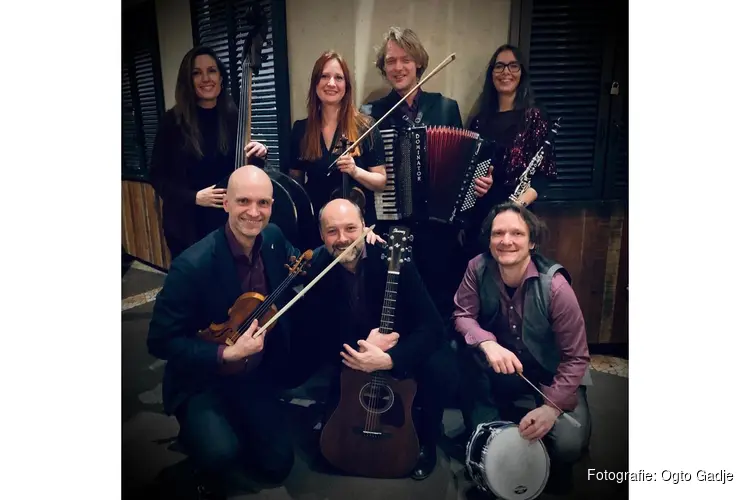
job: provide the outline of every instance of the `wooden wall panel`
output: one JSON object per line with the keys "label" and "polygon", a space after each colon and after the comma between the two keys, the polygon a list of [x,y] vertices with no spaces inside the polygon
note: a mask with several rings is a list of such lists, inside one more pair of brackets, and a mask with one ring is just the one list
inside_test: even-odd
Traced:
{"label": "wooden wall panel", "polygon": [[612,325],[611,342],[628,344],[628,268],[628,221],[626,217],[623,226],[619,266]]}
{"label": "wooden wall panel", "polygon": [[616,343],[627,342],[627,306],[626,290],[627,274],[627,250],[622,248],[628,244],[624,229],[626,225],[626,207],[620,202],[597,202],[585,204],[551,204],[534,206],[534,212],[544,220],[549,230],[549,238],[542,248],[542,253],[558,261],[568,269],[573,280],[573,288],[579,301],[586,324],[589,344]]}
{"label": "wooden wall panel", "polygon": [[128,254],[163,269],[168,269],[170,262],[170,255],[164,238],[161,222],[161,201],[148,183],[129,181],[122,181],[122,244]]}

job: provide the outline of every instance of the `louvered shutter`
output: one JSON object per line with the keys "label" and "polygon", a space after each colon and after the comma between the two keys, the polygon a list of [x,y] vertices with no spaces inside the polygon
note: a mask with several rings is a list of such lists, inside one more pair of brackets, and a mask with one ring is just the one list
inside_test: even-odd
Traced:
{"label": "louvered shutter", "polygon": [[148,167],[159,120],[164,111],[164,105],[154,1],[147,1],[123,11],[122,82],[122,179],[146,181],[148,178]]}
{"label": "louvered shutter", "polygon": [[561,128],[556,140],[557,178],[543,195],[544,200],[598,198],[601,193],[602,169],[604,160],[603,139],[601,128],[603,107],[607,101],[602,91],[606,44],[603,21],[608,2],[542,0],[534,0],[533,4],[528,54],[532,87],[538,100],[553,118],[562,117]]}
{"label": "louvered shutter", "polygon": [[[284,1],[261,0],[269,26],[266,42],[262,50],[265,59],[258,74],[252,77],[251,129],[253,139],[264,143],[268,149],[266,169],[278,169],[285,164],[288,152],[289,116],[286,45]],[[227,67],[230,74],[229,87],[235,102],[239,104],[242,70],[242,50],[248,27],[245,18],[247,10],[256,0],[191,0],[194,43],[212,48]]]}

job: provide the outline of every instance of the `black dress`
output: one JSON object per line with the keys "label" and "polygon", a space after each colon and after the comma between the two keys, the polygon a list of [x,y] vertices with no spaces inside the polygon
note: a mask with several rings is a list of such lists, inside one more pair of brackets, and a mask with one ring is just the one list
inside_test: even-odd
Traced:
{"label": "black dress", "polygon": [[[342,197],[342,191],[344,175],[348,177],[349,188],[359,188],[364,195],[365,201],[364,214],[365,222],[368,226],[376,223],[374,199],[374,193],[347,175],[343,174],[336,169],[328,176],[328,167],[340,154],[339,145],[341,134],[338,128],[335,134],[329,151],[321,134],[320,141],[322,157],[315,160],[302,160],[302,141],[307,123],[307,119],[295,121],[292,130],[292,163],[291,168],[307,173],[307,179],[304,186],[311,200],[316,216],[321,208],[331,199]],[[383,142],[379,130],[375,130],[359,144],[361,152],[360,156],[354,158],[356,166],[368,171],[370,168],[385,164],[385,155]],[[363,128],[359,133],[364,133],[368,128]]]}
{"label": "black dress", "polygon": [[226,154],[222,153],[218,146],[219,114],[217,108],[207,109],[198,107],[198,123],[202,136],[201,144],[203,155],[201,159],[187,149],[173,109],[168,111],[162,118],[154,144],[151,161],[151,184],[163,201],[163,221],[165,237],[173,259],[184,250],[226,222],[227,215],[223,208],[210,208],[196,205],[195,198],[197,192],[216,183],[230,175],[234,169],[237,117],[231,116],[227,118],[228,146]]}

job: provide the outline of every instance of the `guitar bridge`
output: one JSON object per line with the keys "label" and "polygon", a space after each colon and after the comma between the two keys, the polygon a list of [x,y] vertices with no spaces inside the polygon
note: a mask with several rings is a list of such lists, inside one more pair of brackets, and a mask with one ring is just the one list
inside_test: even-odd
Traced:
{"label": "guitar bridge", "polygon": [[371,430],[367,430],[362,427],[353,427],[353,433],[360,434],[366,437],[374,439],[391,438],[391,433],[385,433],[378,431]]}

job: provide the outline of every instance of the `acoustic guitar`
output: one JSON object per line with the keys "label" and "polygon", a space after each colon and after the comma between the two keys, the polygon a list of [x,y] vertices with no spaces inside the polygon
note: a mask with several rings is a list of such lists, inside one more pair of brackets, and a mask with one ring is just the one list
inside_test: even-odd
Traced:
{"label": "acoustic guitar", "polygon": [[[419,442],[412,419],[412,407],[417,388],[416,382],[412,379],[397,380],[386,371],[367,373],[342,367],[340,382],[341,391],[338,405],[323,429],[320,438],[321,453],[330,464],[340,470],[353,475],[376,478],[398,478],[409,475],[416,464],[419,454]],[[413,239],[407,228],[393,227],[389,234],[388,272],[379,330],[383,334],[391,333],[393,329],[399,275],[402,264],[410,260],[411,247],[406,245]]]}

